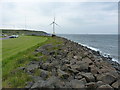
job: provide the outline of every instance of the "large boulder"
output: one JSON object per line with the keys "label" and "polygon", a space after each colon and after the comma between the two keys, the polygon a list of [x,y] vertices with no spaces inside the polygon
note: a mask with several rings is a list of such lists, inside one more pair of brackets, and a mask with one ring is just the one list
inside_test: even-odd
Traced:
{"label": "large boulder", "polygon": [[32,76],[33,81],[36,82],[39,80],[43,80],[43,78],[39,76]]}
{"label": "large boulder", "polygon": [[85,78],[81,78],[83,79],[78,80],[84,84],[88,83],[87,82]]}
{"label": "large boulder", "polygon": [[39,68],[39,64],[29,64],[26,68],[25,70],[28,72],[30,72],[34,71],[34,70]]}
{"label": "large boulder", "polygon": [[82,56],[78,54],[78,55],[73,56],[74,59],[78,60],[82,60]]}
{"label": "large boulder", "polygon": [[68,79],[69,78],[69,74],[59,69],[57,71],[59,77],[63,79]]}
{"label": "large boulder", "polygon": [[45,62],[47,63],[43,63],[40,68],[46,70],[52,70],[53,66],[53,63]]}
{"label": "large boulder", "polygon": [[97,86],[98,85],[94,82],[91,82],[86,84],[87,88],[91,88],[92,90],[96,90]]}
{"label": "large boulder", "polygon": [[98,87],[102,85],[105,85],[105,83],[101,81],[97,81],[97,83],[96,83]]}
{"label": "large boulder", "polygon": [[41,69],[40,70],[40,77],[42,77],[44,79],[48,78],[48,75],[49,77],[51,73],[48,71]]}
{"label": "large boulder", "polygon": [[102,85],[97,88],[97,90],[114,90],[110,85],[106,84],[107,85]]}
{"label": "large boulder", "polygon": [[100,73],[97,77],[97,80],[100,80],[107,84],[112,84],[116,79],[117,78],[112,75],[108,73],[104,74],[100,75]]}
{"label": "large boulder", "polygon": [[50,79],[49,77],[47,81],[46,81],[48,85],[53,87],[56,88],[63,88],[64,84],[65,86],[64,82],[60,81],[60,79],[59,78],[55,76],[51,76]]}
{"label": "large boulder", "polygon": [[75,75],[79,73],[79,71],[75,69],[71,68],[68,68],[68,72]]}
{"label": "large boulder", "polygon": [[68,72],[69,69],[71,69],[71,65],[70,64],[66,64],[62,66],[61,67],[60,69],[64,71]]}
{"label": "large boulder", "polygon": [[27,86],[26,84],[25,88],[31,88],[33,84],[33,82],[27,82]]}
{"label": "large boulder", "polygon": [[95,79],[95,78],[92,73],[82,73],[84,74],[80,74],[88,81],[86,82],[92,82],[93,81],[94,83]]}
{"label": "large boulder", "polygon": [[79,63],[78,61],[76,65],[73,66],[77,66],[74,68],[79,71],[81,71],[88,72],[89,70],[88,66],[89,68],[89,64],[81,61],[79,61]]}
{"label": "large boulder", "polygon": [[112,84],[112,87],[115,88],[120,88],[120,80],[118,80]]}
{"label": "large boulder", "polygon": [[75,80],[71,80],[70,83],[72,88],[85,88],[85,85],[83,81],[81,81],[74,79]]}
{"label": "large boulder", "polygon": [[32,89],[35,88],[45,88],[46,86],[46,88],[50,86],[47,86],[45,81],[43,80],[38,80],[38,81],[34,83],[31,87]]}
{"label": "large boulder", "polygon": [[75,74],[75,79],[78,79],[79,80],[83,78],[81,75],[77,74],[76,76]]}
{"label": "large boulder", "polygon": [[100,73],[98,71],[100,70],[94,65],[90,65],[89,68],[90,72],[95,75],[96,74]]}
{"label": "large boulder", "polygon": [[82,59],[82,61],[88,64],[92,64],[94,62],[90,61],[92,60],[87,57],[86,57]]}
{"label": "large boulder", "polygon": [[39,80],[33,84],[31,88],[62,88],[64,84],[64,83],[60,81],[57,77],[53,76],[51,77],[44,81],[45,80]]}

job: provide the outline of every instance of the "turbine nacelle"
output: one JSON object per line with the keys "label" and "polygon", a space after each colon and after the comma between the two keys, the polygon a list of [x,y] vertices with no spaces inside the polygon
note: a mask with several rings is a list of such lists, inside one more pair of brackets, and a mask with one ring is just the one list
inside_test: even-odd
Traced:
{"label": "turbine nacelle", "polygon": [[54,21],[49,25],[53,25],[53,32],[52,36],[55,36],[55,25],[60,26],[56,23],[55,22],[55,18],[54,16]]}

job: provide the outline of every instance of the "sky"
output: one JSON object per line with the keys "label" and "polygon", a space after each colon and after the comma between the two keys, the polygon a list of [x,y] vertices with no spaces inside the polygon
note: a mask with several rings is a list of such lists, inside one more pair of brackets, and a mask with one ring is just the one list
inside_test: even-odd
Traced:
{"label": "sky", "polygon": [[49,25],[52,23],[54,16],[56,19],[56,23],[60,26],[55,26],[55,32],[58,34],[117,34],[118,32],[118,3],[116,2],[37,2],[31,1],[33,2],[4,2],[0,3],[1,9],[0,7],[0,12],[2,13],[0,21],[1,22],[0,27],[1,28],[6,28],[25,29],[33,29],[39,31],[45,31],[49,33],[52,33],[52,25]]}

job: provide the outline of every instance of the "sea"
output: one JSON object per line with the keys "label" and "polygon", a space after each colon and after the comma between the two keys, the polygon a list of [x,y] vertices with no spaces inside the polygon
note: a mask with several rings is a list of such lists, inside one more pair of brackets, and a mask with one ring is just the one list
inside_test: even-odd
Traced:
{"label": "sea", "polygon": [[118,39],[118,35],[112,35],[108,34],[104,35],[98,34],[59,34],[58,36],[67,38],[68,39],[83,45],[84,46],[86,46],[91,49],[97,51],[99,51],[103,56],[108,57],[108,56],[112,57],[112,60],[117,62],[120,63],[119,57],[120,59],[120,57],[118,53],[118,43],[120,43]]}

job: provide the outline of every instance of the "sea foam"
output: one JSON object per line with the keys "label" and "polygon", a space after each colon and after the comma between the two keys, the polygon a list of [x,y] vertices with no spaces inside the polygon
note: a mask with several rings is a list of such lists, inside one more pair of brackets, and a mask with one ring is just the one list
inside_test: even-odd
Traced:
{"label": "sea foam", "polygon": [[[95,51],[99,51],[101,55],[103,55],[105,57],[111,57],[111,55],[107,53],[103,53],[100,49],[95,48],[88,45],[83,44],[79,43],[77,44],[81,44],[81,45],[86,47],[90,49]],[[112,58],[112,61],[114,61],[120,64],[120,62],[118,62],[118,60],[114,58]]]}

